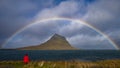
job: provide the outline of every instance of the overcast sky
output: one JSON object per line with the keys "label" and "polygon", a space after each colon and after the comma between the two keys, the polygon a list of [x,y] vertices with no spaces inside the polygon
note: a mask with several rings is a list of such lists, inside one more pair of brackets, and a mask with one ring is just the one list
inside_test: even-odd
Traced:
{"label": "overcast sky", "polygon": [[39,24],[33,25],[27,28],[21,32],[17,34],[13,37],[11,39],[11,35],[15,34],[15,32],[27,25],[43,19],[58,17],[76,19],[80,19],[84,21],[98,29],[104,33],[111,38],[112,41],[119,47],[120,47],[120,0],[0,0],[0,45],[4,44],[9,38],[10,40],[3,46],[1,47],[7,48],[11,48],[22,47],[40,44],[46,41],[52,36],[56,33],[66,37],[67,39],[73,47],[75,47],[83,49],[115,49],[115,47],[109,42],[107,38],[105,38],[105,37],[89,27],[80,23],[77,23],[73,21],[63,20],[56,20],[52,21],[40,22]]}

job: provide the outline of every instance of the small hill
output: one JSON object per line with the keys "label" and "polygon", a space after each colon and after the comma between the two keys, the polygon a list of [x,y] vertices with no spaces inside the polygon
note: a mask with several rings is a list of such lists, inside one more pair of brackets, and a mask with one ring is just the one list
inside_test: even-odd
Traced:
{"label": "small hill", "polygon": [[20,48],[17,49],[26,50],[74,50],[77,48],[72,47],[66,39],[66,38],[60,35],[56,34],[54,34],[48,41],[40,45],[35,46],[31,46]]}

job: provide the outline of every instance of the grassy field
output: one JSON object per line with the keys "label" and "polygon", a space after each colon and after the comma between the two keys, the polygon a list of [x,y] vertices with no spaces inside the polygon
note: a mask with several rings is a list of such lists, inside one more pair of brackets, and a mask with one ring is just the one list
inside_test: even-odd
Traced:
{"label": "grassy field", "polygon": [[93,62],[81,61],[75,60],[73,61],[31,61],[30,63],[26,64],[25,64],[21,61],[0,61],[0,68],[120,68],[120,60],[106,60]]}

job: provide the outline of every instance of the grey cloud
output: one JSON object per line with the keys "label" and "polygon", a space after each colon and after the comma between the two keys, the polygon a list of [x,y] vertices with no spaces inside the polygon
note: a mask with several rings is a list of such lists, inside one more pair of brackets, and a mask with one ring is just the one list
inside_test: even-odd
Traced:
{"label": "grey cloud", "polygon": [[119,15],[120,9],[120,3],[119,5],[120,1],[118,0],[110,0],[112,1],[107,0],[103,1],[105,0],[99,0],[101,1],[97,1],[93,3],[88,6],[88,11],[87,12],[83,18],[83,19],[87,21],[93,25],[94,25],[98,28],[102,30],[107,30],[111,29],[109,30],[120,27],[119,24],[120,26],[119,21],[120,23],[119,17],[120,19],[120,13]]}
{"label": "grey cloud", "polygon": [[75,18],[81,17],[83,14],[84,13],[80,13],[80,9],[81,11],[85,9],[81,6],[85,5],[83,3],[79,4],[78,2],[74,1],[65,1],[61,2],[59,5],[52,7],[54,8],[46,8],[39,12],[36,16],[36,21],[41,19],[55,17],[62,17]]}
{"label": "grey cloud", "polygon": [[112,40],[115,44],[116,42],[116,46],[117,44],[120,49],[120,31],[118,30],[116,30],[114,31],[107,32],[109,36]]}
{"label": "grey cloud", "polygon": [[[119,21],[120,23],[119,17],[120,19],[120,1],[118,0],[109,0],[111,1],[107,0],[101,0],[97,1],[91,4],[89,4],[87,13],[86,13],[84,17],[83,15],[83,19],[93,25],[107,35],[109,35],[109,32],[113,33],[111,34],[113,35],[109,37],[112,39],[116,39],[114,40],[116,41],[119,41],[119,35],[117,34],[116,36],[116,31],[117,33],[120,29],[120,25]],[[120,44],[117,42],[118,46]],[[117,37],[114,37],[115,36]]]}
{"label": "grey cloud", "polygon": [[78,36],[71,37],[69,40],[73,46],[78,48],[85,49],[115,49],[115,47],[113,47],[113,46],[110,42],[109,43],[107,39],[102,36],[98,35],[94,36],[82,35],[76,35]]}

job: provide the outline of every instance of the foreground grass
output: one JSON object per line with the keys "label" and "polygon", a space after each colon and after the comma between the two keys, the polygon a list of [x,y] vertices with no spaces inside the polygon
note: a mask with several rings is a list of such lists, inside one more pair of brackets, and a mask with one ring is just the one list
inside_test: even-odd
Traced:
{"label": "foreground grass", "polygon": [[106,60],[93,62],[81,61],[73,60],[75,61],[32,61],[30,62],[31,63],[25,64],[21,61],[0,61],[0,68],[120,68],[120,60]]}

